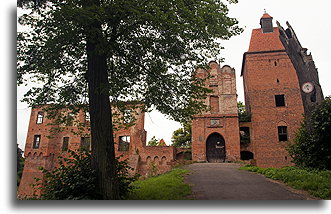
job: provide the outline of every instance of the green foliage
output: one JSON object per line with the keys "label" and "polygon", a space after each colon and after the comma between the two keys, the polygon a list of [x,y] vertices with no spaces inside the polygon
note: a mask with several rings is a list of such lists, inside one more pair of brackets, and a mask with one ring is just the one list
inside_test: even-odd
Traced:
{"label": "green foliage", "polygon": [[[37,182],[34,186],[35,190],[40,190],[42,194],[38,199],[43,200],[95,200],[102,199],[102,196],[96,192],[95,186],[96,178],[95,171],[91,164],[91,154],[85,150],[77,152],[73,151],[68,151],[69,157],[59,157],[59,167],[51,171],[41,168],[45,179],[43,182],[39,179],[35,178]],[[121,194],[121,199],[125,199],[132,188],[130,185],[137,177],[129,177],[128,172],[131,168],[128,166],[127,161],[119,161],[119,156],[116,160],[117,166],[116,172]]]}
{"label": "green foliage", "polygon": [[[201,0],[177,0],[173,1],[163,0],[152,0],[147,2],[136,0],[122,1],[104,1],[96,0],[88,1],[72,0],[60,1],[56,0],[38,1],[35,5],[32,0],[20,0],[18,5],[24,9],[29,9],[18,20],[20,24],[28,27],[29,31],[23,32],[18,32],[17,37],[17,81],[18,85],[28,84],[32,81],[38,83],[26,93],[24,100],[31,105],[54,103],[66,105],[73,105],[86,104],[88,100],[87,81],[89,73],[87,71],[86,43],[88,37],[96,40],[98,54],[107,57],[107,65],[109,86],[103,86],[103,90],[109,90],[111,101],[132,100],[140,100],[146,109],[154,107],[162,113],[169,115],[173,119],[183,122],[206,107],[200,99],[206,96],[209,90],[205,88],[203,80],[196,78],[194,72],[197,67],[205,66],[209,58],[216,58],[222,48],[221,41],[241,33],[242,29],[238,27],[238,20],[228,17],[228,6],[221,1]],[[100,24],[101,28],[93,28],[95,22]],[[229,3],[237,2],[232,0]]]}
{"label": "green foliage", "polygon": [[158,145],[160,140],[158,138],[157,140],[155,136],[154,135],[150,141],[148,141],[147,146],[157,146]]}
{"label": "green foliage", "polygon": [[251,121],[251,117],[250,113],[246,111],[245,104],[244,106],[243,102],[239,101],[237,104],[238,111],[239,121],[242,122],[249,122]]}
{"label": "green foliage", "polygon": [[184,175],[188,173],[188,170],[182,169],[177,168],[167,173],[160,175],[156,177],[152,177],[145,180],[133,182],[133,186],[135,187],[134,191],[130,194],[129,199],[134,200],[184,200],[189,198],[187,198],[191,193],[191,189],[189,185],[184,183]]}
{"label": "green foliage", "polygon": [[242,170],[246,170],[262,174],[269,178],[281,181],[296,189],[299,189],[307,191],[314,196],[324,199],[331,199],[331,185],[330,181],[331,177],[331,172],[328,170],[320,170],[303,168],[293,167],[286,167],[278,169],[276,168],[260,168],[260,167],[248,165],[240,168]]}
{"label": "green foliage", "polygon": [[312,113],[310,118],[306,118],[299,129],[296,135],[295,142],[291,144],[288,148],[288,150],[293,159],[293,161],[296,165],[304,167],[308,167],[320,169],[331,169],[331,103],[331,97],[326,97],[324,101],[315,108]]}
{"label": "green foliage", "polygon": [[191,122],[185,122],[181,125],[183,125],[183,128],[180,128],[174,131],[172,137],[172,145],[176,147],[189,148],[191,147],[192,126]]}
{"label": "green foliage", "polygon": [[18,146],[18,143],[17,146],[17,187],[19,186],[20,182],[24,167],[24,163],[23,152]]}

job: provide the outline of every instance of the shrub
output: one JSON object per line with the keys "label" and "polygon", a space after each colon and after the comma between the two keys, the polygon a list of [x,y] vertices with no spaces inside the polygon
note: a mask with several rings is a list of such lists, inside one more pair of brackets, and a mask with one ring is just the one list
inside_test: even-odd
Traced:
{"label": "shrub", "polygon": [[293,161],[297,166],[306,167],[316,168],[321,169],[331,169],[331,103],[331,98],[327,96],[324,101],[316,107],[309,118],[307,117],[302,124],[296,135],[295,142],[288,147],[288,150],[293,159]]}
{"label": "shrub", "polygon": [[[67,158],[59,156],[59,167],[51,171],[49,171],[43,168],[40,168],[44,175],[44,181],[35,178],[37,182],[34,186],[35,190],[42,192],[38,199],[43,200],[96,200],[101,199],[101,195],[97,193],[95,184],[96,180],[95,170],[93,168],[91,162],[91,154],[85,150],[77,152],[73,151],[68,151],[69,157]],[[131,168],[128,166],[127,161],[119,161],[120,156],[116,159],[117,167],[117,177],[120,188],[120,196],[123,200],[133,188],[130,185],[137,177],[129,177],[128,172]]]}

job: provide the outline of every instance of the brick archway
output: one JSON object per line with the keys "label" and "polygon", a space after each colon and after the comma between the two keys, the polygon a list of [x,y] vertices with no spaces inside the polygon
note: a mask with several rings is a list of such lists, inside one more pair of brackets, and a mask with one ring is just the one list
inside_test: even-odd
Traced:
{"label": "brick archway", "polygon": [[226,156],[225,140],[224,139],[222,135],[218,133],[213,133],[209,135],[206,141],[206,157],[208,162],[214,163],[225,162]]}

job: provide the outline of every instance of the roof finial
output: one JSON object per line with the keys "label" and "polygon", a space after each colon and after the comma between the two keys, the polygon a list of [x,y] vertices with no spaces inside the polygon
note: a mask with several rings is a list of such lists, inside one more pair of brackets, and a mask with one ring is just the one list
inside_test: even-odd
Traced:
{"label": "roof finial", "polygon": [[267,13],[265,8],[264,10],[264,14],[266,14]]}

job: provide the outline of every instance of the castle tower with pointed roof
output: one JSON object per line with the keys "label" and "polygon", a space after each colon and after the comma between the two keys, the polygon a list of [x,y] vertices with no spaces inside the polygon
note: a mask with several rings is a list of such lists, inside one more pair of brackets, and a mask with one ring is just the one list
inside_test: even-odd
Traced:
{"label": "castle tower with pointed roof", "polygon": [[269,14],[264,13],[260,20],[261,28],[252,30],[250,43],[248,51],[244,53],[241,74],[243,78],[246,110],[251,114],[251,122],[244,122],[240,123],[240,130],[249,130],[250,136],[250,141],[249,145],[241,146],[241,153],[250,152],[257,165],[263,167],[279,167],[291,165],[291,159],[286,150],[287,145],[293,140],[303,118],[304,109],[301,97],[299,84],[295,69],[282,43],[279,38],[279,28],[273,27],[272,18]]}

